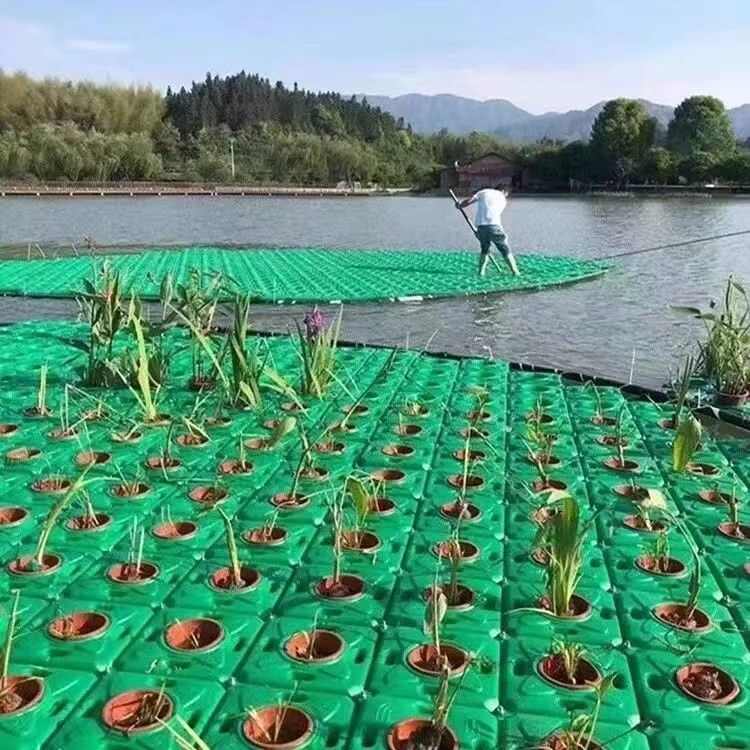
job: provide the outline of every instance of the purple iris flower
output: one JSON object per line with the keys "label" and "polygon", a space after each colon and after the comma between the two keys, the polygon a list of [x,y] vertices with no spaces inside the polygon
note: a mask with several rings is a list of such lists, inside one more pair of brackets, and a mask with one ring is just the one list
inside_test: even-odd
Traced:
{"label": "purple iris flower", "polygon": [[324,315],[316,308],[307,314],[306,314],[303,321],[306,329],[306,334],[309,339],[313,339],[318,337],[322,333],[326,326],[327,322]]}

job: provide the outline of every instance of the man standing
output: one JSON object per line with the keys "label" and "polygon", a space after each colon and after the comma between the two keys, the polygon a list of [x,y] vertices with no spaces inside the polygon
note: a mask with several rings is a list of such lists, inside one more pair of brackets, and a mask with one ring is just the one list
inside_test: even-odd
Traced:
{"label": "man standing", "polygon": [[479,263],[479,275],[484,277],[492,243],[501,254],[514,275],[520,275],[515,259],[510,249],[505,232],[502,225],[502,214],[507,202],[507,192],[499,185],[495,188],[483,188],[469,198],[454,203],[458,209],[477,203],[475,223],[477,227],[477,237],[480,243],[481,251]]}

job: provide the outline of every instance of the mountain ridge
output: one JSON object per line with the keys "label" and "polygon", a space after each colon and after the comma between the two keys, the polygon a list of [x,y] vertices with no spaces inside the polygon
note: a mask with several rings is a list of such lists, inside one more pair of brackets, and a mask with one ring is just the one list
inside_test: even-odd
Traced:
{"label": "mountain ridge", "polygon": [[[442,128],[457,135],[464,135],[473,131],[491,133],[515,142],[532,142],[545,138],[564,141],[587,140],[594,120],[607,101],[599,101],[586,109],[575,109],[564,112],[551,111],[535,115],[502,98],[482,100],[450,94],[430,95],[411,93],[394,97],[366,94],[367,101],[411,125],[415,132],[426,134],[439,132]],[[744,140],[750,137],[750,103],[727,110],[738,140]],[[666,127],[674,110],[674,106],[638,99],[650,114]]]}

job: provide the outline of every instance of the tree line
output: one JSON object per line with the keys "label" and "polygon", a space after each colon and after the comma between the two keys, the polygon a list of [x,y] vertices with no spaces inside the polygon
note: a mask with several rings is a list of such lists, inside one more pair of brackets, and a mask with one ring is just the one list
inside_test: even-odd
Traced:
{"label": "tree line", "polygon": [[[619,98],[607,103],[595,121],[589,142],[562,143],[546,141],[518,147],[481,132],[458,136],[443,132],[423,137],[412,132],[409,125],[359,99],[330,92],[311,92],[243,72],[223,78],[209,74],[188,89],[168,90],[165,97],[150,87],[126,87],[47,80],[38,82],[21,73],[0,73],[0,176],[7,179],[64,180],[179,180],[278,184],[329,185],[342,181],[429,189],[437,186],[443,166],[466,162],[495,151],[527,169],[534,183],[546,187],[567,187],[570,181],[647,182],[669,183],[713,179],[750,183],[750,158],[745,147],[736,143],[722,102],[711,97],[689,97],[678,107],[667,130],[651,118],[639,102]],[[229,154],[234,153],[234,176]]]}

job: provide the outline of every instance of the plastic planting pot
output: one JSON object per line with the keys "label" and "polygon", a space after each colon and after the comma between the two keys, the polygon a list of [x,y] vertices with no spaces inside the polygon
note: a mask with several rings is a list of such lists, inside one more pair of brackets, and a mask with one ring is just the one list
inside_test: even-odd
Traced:
{"label": "plastic planting pot", "polygon": [[736,680],[727,672],[713,664],[702,662],[695,662],[679,668],[675,674],[675,681],[679,689],[691,698],[702,703],[720,706],[728,705],[736,699],[740,692],[740,687]]}
{"label": "plastic planting pot", "polygon": [[218,621],[207,618],[192,618],[178,621],[168,627],[164,634],[165,643],[170,649],[181,652],[202,653],[215,650],[225,638],[224,628]]}
{"label": "plastic planting pot", "polygon": [[389,750],[411,750],[418,747],[430,748],[434,750],[459,750],[459,740],[449,726],[438,730],[429,719],[411,718],[400,722],[392,727],[388,733],[386,741]]}
{"label": "plastic planting pot", "polygon": [[128,736],[144,734],[159,731],[164,728],[164,723],[170,720],[174,714],[174,705],[172,700],[166,692],[151,690],[130,690],[112,698],[103,706],[101,718],[104,724],[110,730],[120,732]]}
{"label": "plastic planting pot", "polygon": [[299,631],[291,636],[284,645],[284,652],[286,656],[294,661],[307,665],[330,664],[339,661],[343,654],[346,647],[346,641],[338,634],[330,630],[316,629],[312,631]]}
{"label": "plastic planting pot", "polygon": [[242,733],[245,739],[253,746],[267,750],[291,750],[305,746],[313,736],[314,724],[312,717],[302,709],[294,706],[286,705],[280,706],[276,705],[252,709],[248,717],[242,724]]}
{"label": "plastic planting pot", "polygon": [[89,611],[80,611],[58,617],[51,621],[47,627],[47,631],[51,637],[61,641],[80,641],[98,638],[104,634],[111,626],[111,621],[109,617],[101,612]]}
{"label": "plastic planting pot", "polygon": [[42,679],[29,675],[12,675],[7,677],[0,698],[0,720],[25,714],[38,708],[44,696],[45,684]]}

